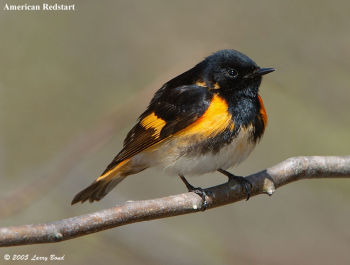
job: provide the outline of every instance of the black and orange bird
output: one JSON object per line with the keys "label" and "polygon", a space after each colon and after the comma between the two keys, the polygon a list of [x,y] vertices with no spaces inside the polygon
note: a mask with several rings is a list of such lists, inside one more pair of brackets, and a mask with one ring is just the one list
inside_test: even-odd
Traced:
{"label": "black and orange bird", "polygon": [[235,50],[219,50],[209,56],[192,68],[167,82],[156,92],[147,109],[140,116],[137,123],[126,136],[122,149],[99,177],[89,186],[75,196],[71,204],[88,201],[99,201],[119,183],[129,175],[135,174],[150,167],[159,167],[171,174],[178,175],[185,184],[189,191],[194,191],[202,197],[205,206],[205,192],[200,188],[195,188],[186,180],[185,176],[199,175],[210,172],[219,171],[246,189],[248,199],[250,195],[251,185],[244,177],[234,175],[226,170],[246,159],[262,136],[268,120],[262,99],[259,94],[259,88],[263,75],[273,72],[274,68],[260,68],[255,62],[245,55]]}

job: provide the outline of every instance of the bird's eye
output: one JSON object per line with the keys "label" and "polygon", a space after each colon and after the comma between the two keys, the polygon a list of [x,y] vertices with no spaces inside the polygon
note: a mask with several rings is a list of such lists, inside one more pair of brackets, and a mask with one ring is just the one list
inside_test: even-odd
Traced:
{"label": "bird's eye", "polygon": [[227,72],[230,77],[232,78],[236,78],[238,76],[238,72],[234,69],[232,68],[228,68]]}

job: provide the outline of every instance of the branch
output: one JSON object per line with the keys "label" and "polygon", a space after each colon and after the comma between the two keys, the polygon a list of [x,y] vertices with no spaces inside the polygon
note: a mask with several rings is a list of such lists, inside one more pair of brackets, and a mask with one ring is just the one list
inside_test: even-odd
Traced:
{"label": "branch", "polygon": [[[0,228],[0,246],[9,246],[58,242],[116,227],[132,223],[186,214],[200,211],[202,206],[202,199],[197,195],[192,192],[151,200],[127,202],[118,206],[92,213],[48,223],[8,227]],[[291,182],[303,179],[324,178],[350,178],[350,156],[338,157],[297,157],[288,159],[272,167],[249,176],[247,178],[252,184],[252,196],[264,193],[272,195],[275,189]],[[208,203],[208,209],[221,206],[246,199],[246,193],[240,186],[233,183],[229,182],[224,184],[205,189],[207,194],[206,199]]]}

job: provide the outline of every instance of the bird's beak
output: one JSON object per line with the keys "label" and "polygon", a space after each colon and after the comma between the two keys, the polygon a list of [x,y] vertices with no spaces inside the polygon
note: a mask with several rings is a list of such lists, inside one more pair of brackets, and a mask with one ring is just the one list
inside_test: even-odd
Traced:
{"label": "bird's beak", "polygon": [[258,69],[255,73],[255,75],[261,75],[259,76],[265,75],[269,73],[273,72],[276,70],[273,68],[262,68]]}
{"label": "bird's beak", "polygon": [[276,70],[273,68],[259,68],[258,70],[252,73],[245,76],[243,77],[246,78],[253,78],[259,76],[265,75],[274,71]]}

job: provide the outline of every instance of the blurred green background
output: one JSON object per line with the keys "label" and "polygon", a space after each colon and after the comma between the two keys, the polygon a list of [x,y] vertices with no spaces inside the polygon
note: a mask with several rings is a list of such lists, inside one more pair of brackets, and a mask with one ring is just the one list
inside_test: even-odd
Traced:
{"label": "blurred green background", "polygon": [[[15,225],[51,221],[78,215],[113,206],[128,200],[148,199],[185,192],[185,187],[179,179],[168,177],[156,170],[148,170],[128,178],[99,203],[70,206],[71,197],[91,182],[105,167],[121,148],[123,139],[156,90],[166,81],[190,68],[204,57],[219,49],[232,48],[243,52],[263,67],[274,67],[278,70],[264,78],[260,91],[269,115],[269,125],[261,143],[247,160],[239,167],[233,170],[236,174],[246,175],[273,165],[291,156],[306,155],[349,155],[350,145],[350,74],[350,34],[349,1],[143,1],[75,1],[76,12],[3,12],[5,1],[1,0],[0,21],[0,226]],[[65,255],[64,264],[314,264],[350,264],[350,194],[350,181],[340,180],[313,180],[294,183],[280,189],[272,197],[262,196],[202,213],[130,225],[60,243],[6,248],[0,250],[0,264],[4,264],[3,254]],[[219,174],[209,174],[204,176],[190,179],[192,184],[206,187],[224,182],[225,178]],[[23,2],[8,0],[8,5]],[[37,0],[26,3],[43,3]],[[73,1],[58,1],[73,4]]]}

